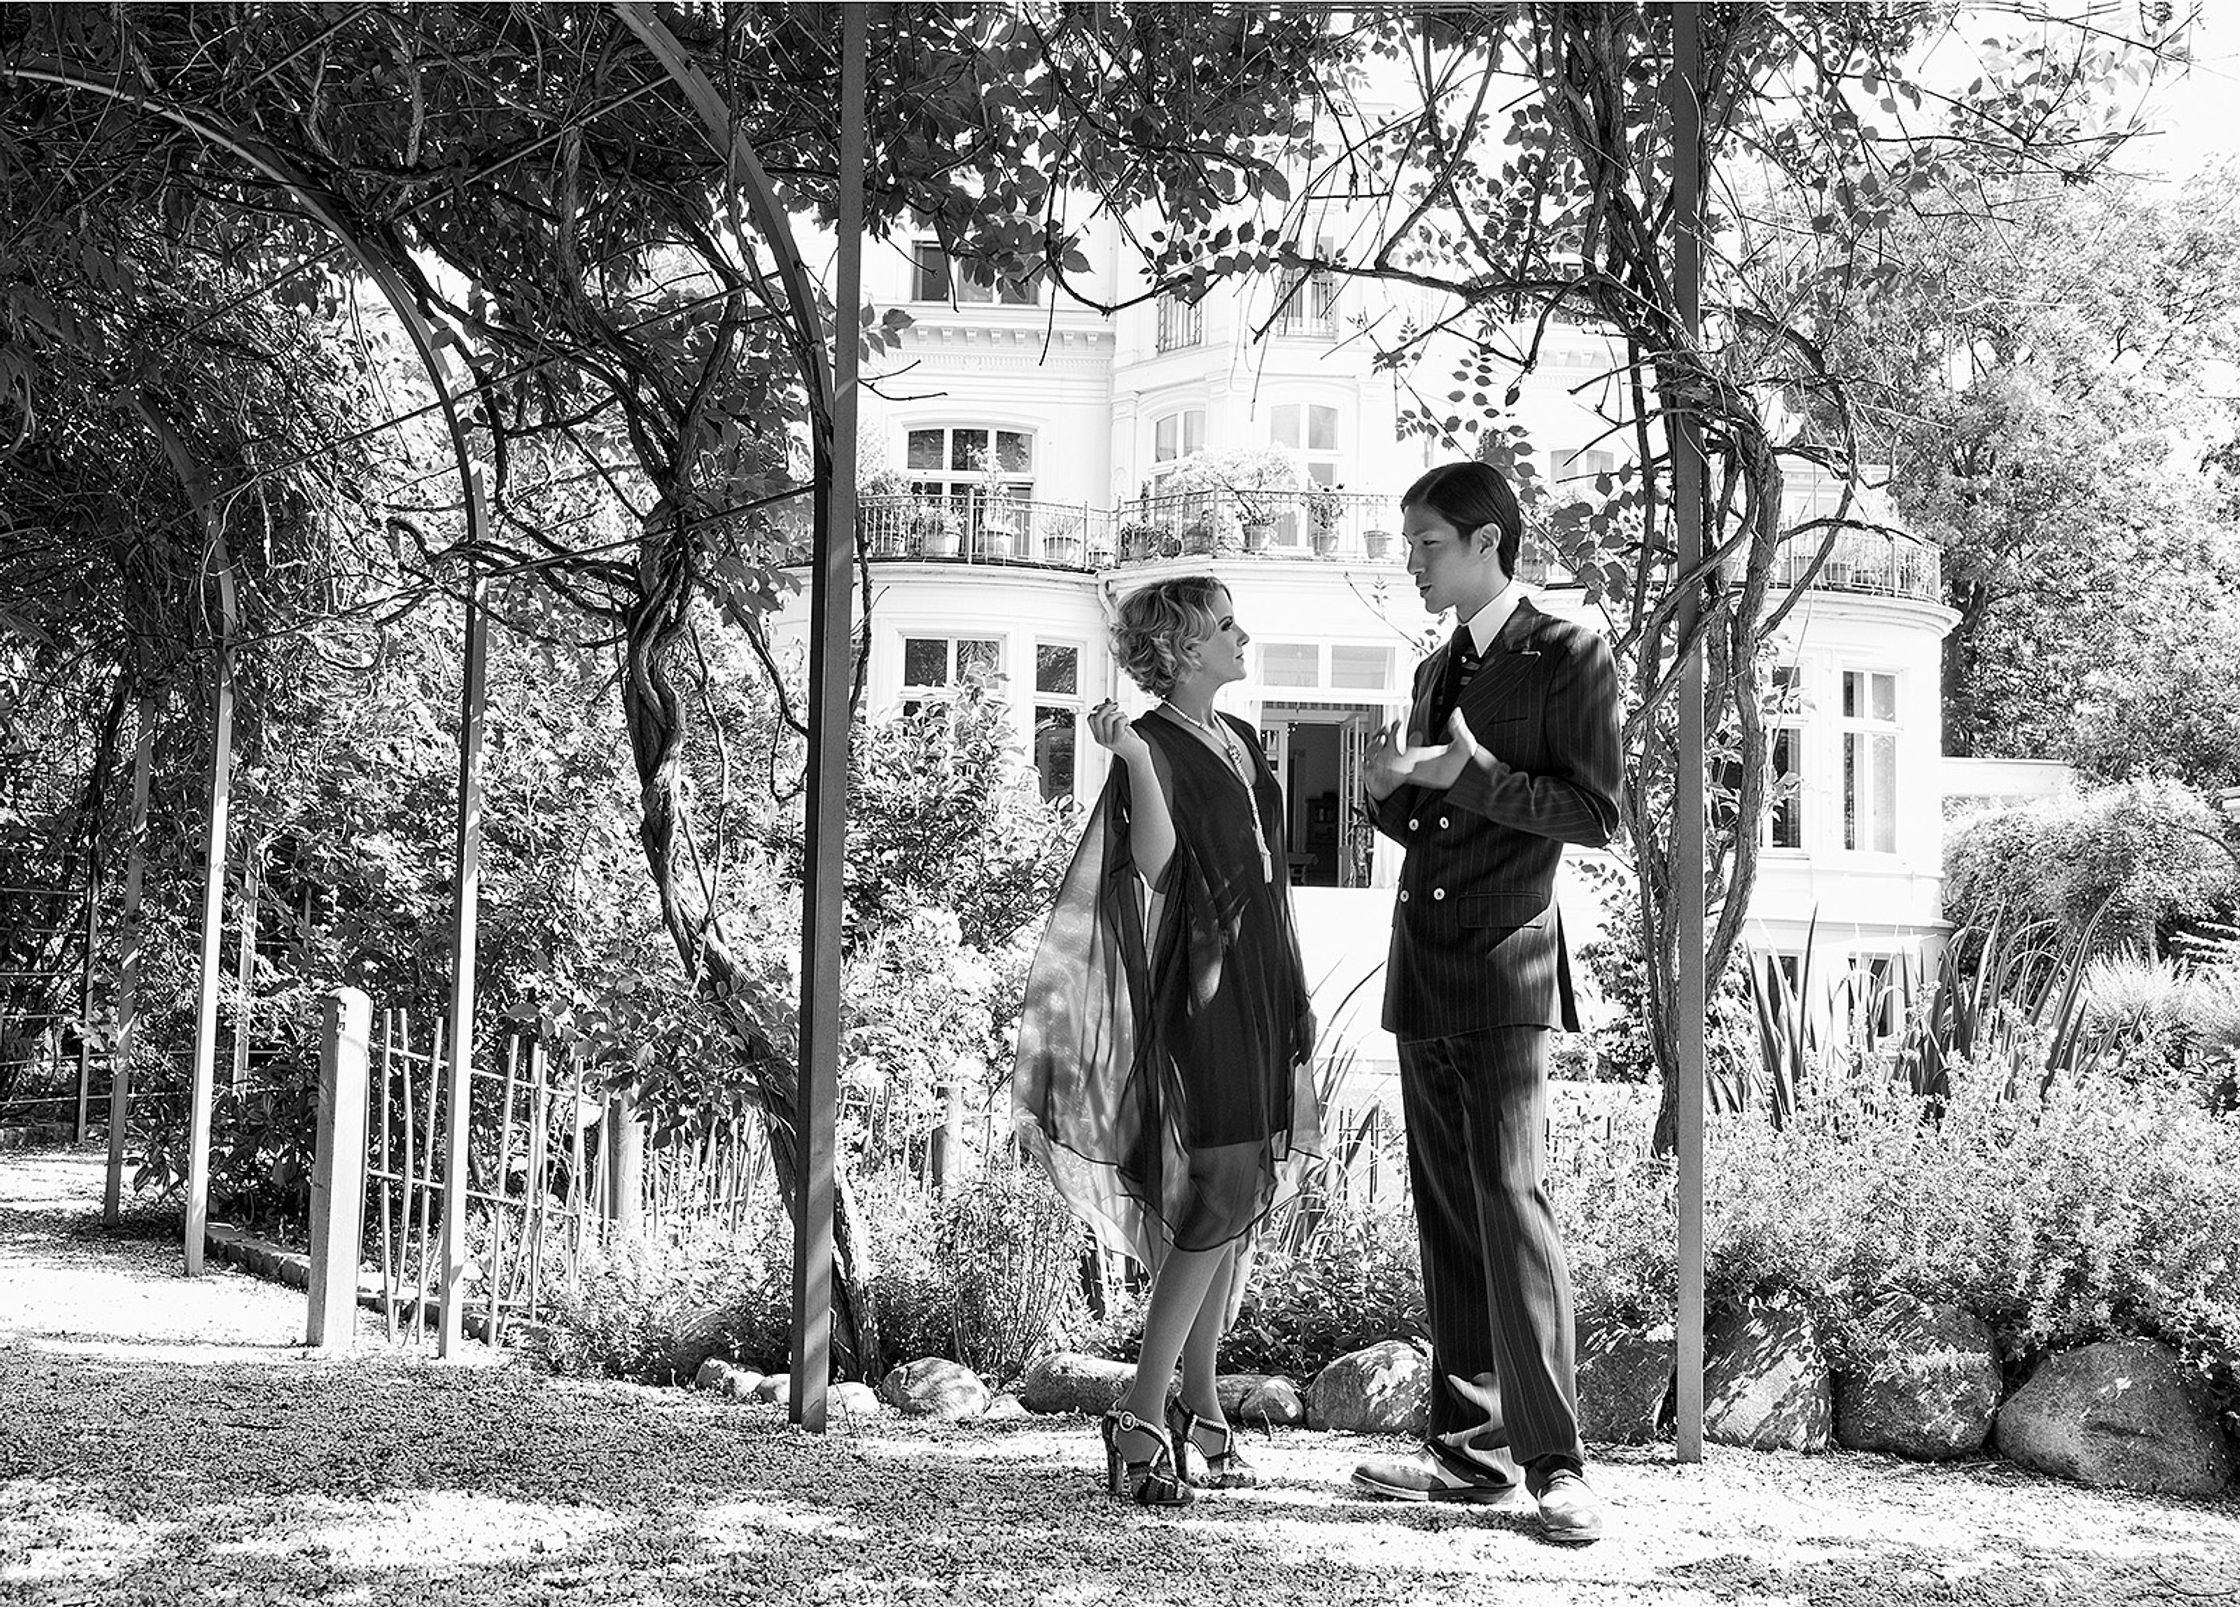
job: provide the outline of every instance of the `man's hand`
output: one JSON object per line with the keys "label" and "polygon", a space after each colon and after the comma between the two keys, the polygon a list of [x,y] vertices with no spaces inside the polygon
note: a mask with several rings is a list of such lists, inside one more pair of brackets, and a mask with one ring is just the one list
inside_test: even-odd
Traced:
{"label": "man's hand", "polygon": [[1440,792],[1451,786],[1479,751],[1459,708],[1448,720],[1446,744],[1411,748],[1404,745],[1397,724],[1385,726],[1372,741],[1367,751],[1364,778],[1369,795],[1380,801],[1403,784],[1412,784]]}

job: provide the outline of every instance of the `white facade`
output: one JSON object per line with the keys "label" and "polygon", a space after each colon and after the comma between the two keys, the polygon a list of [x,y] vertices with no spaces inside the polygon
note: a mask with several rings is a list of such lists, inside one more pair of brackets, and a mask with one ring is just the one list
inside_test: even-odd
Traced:
{"label": "white facade", "polygon": [[[1229,585],[1254,644],[1252,678],[1224,692],[1223,706],[1255,723],[1287,789],[1291,864],[1319,1007],[1372,1070],[1393,1052],[1375,1026],[1375,985],[1363,988],[1347,1023],[1330,1019],[1338,999],[1383,960],[1395,850],[1355,823],[1359,748],[1376,726],[1404,715],[1412,669],[1444,628],[1423,614],[1397,551],[1398,493],[1436,457],[1398,433],[1399,394],[1392,376],[1374,374],[1333,287],[1301,287],[1285,324],[1265,284],[1188,309],[1143,300],[1108,317],[1023,291],[971,290],[956,305],[930,298],[949,275],[932,250],[880,249],[865,260],[866,300],[907,307],[914,324],[862,409],[863,469],[908,492],[866,504],[874,557],[866,704],[875,715],[933,695],[965,673],[998,674],[1047,791],[1093,795],[1105,768],[1080,713],[1108,695],[1137,710],[1148,701],[1116,674],[1104,632],[1113,599],[1163,574],[1216,571]],[[1940,933],[1940,641],[1954,616],[1937,602],[1934,550],[1898,536],[1847,538],[1788,620],[1776,658],[1789,694],[1776,768],[1790,775],[1763,854],[1749,928],[1753,944],[1793,955],[1814,919],[1821,966],[1925,955]],[[1290,450],[1311,483],[1340,493],[1320,537],[1305,493],[1281,497],[1281,520],[1261,551],[1240,551],[1232,506],[1220,551],[1130,557],[1130,527],[1162,514],[1168,537],[1188,534],[1181,504],[1137,501],[1191,451],[1273,446]],[[1609,364],[1600,338],[1576,328],[1557,331],[1516,410],[1539,441],[1580,441],[1539,463],[1543,476],[1591,475],[1616,465],[1579,385]],[[1579,590],[1526,566],[1539,606],[1600,628]],[[1604,925],[1576,876],[1565,878],[1565,926],[1575,939]],[[1120,302],[1136,295],[1109,240],[1092,292]],[[1792,515],[1826,512],[1835,488],[1809,485],[1792,493]],[[776,629],[805,632],[805,602],[797,599]],[[922,513],[946,510],[947,538]]]}

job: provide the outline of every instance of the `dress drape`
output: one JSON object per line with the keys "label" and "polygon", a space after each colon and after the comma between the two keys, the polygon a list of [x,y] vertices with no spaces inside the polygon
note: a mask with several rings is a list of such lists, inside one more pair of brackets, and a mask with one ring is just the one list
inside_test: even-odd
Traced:
{"label": "dress drape", "polygon": [[[1319,1111],[1311,1067],[1314,1026],[1282,860],[1283,800],[1250,726],[1228,722],[1254,773],[1250,791],[1220,755],[1165,715],[1135,720],[1167,788],[1177,847],[1157,886],[1147,890],[1129,851],[1130,774],[1115,763],[1067,873],[1029,978],[1012,1093],[1017,1130],[1067,1200],[1114,1244],[1154,1267],[1167,1249],[1208,1250],[1248,1233],[1264,1219],[1301,1159],[1322,1152]],[[1263,840],[1277,852],[1273,876],[1262,858]]]}

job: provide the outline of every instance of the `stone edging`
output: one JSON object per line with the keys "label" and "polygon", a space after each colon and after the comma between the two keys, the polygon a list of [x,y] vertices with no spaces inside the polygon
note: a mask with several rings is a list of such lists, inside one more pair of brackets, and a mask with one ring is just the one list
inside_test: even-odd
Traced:
{"label": "stone edging", "polygon": [[[288,1250],[235,1225],[212,1221],[205,1232],[205,1257],[229,1264],[250,1275],[298,1289],[308,1289],[310,1254]],[[356,1305],[382,1314],[392,1298],[385,1295],[377,1275],[360,1272]],[[461,1325],[466,1336],[487,1343],[487,1312],[468,1310]],[[411,1322],[420,1297],[401,1291],[394,1296],[395,1320],[400,1326]],[[426,1319],[431,1329],[440,1323],[441,1301],[428,1299]]]}

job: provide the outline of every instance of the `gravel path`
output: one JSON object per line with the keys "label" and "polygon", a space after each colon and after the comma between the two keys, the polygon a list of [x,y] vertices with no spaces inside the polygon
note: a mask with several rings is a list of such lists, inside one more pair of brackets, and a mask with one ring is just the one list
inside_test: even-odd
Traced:
{"label": "gravel path", "polygon": [[516,1365],[443,1366],[374,1341],[359,1360],[317,1361],[300,1351],[303,1296],[226,1270],[184,1280],[176,1246],[108,1240],[85,1227],[98,1205],[99,1157],[53,1151],[0,1155],[0,1603],[302,1603],[1239,1603],[1270,1607],[1454,1603],[1857,1604],[2240,1603],[2240,1506],[2152,1500],[2062,1486],[1988,1460],[1939,1469],[1850,1453],[1814,1458],[1713,1448],[1705,1465],[1680,1467],[1661,1449],[1609,1454],[1595,1472],[1614,1509],[1610,1538],[1579,1551],[1539,1543],[1521,1513],[1442,1513],[1348,1498],[1342,1481],[1353,1460],[1399,1446],[1295,1431],[1254,1440],[1268,1488],[1208,1497],[1181,1516],[1140,1515],[1100,1496],[1092,1429],[1083,1419],[953,1428],[890,1420],[821,1438],[791,1430],[779,1410],[636,1386],[555,1381]]}

